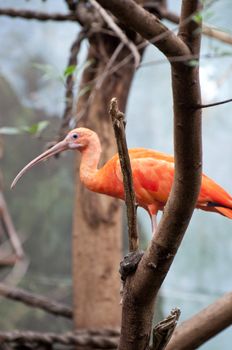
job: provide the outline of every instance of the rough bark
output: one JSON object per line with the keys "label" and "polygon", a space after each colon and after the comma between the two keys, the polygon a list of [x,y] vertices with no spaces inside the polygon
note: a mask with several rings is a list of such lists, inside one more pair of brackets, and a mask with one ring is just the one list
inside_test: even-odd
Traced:
{"label": "rough bark", "polygon": [[[119,350],[142,350],[148,347],[150,337],[155,299],[158,291],[169,269],[186,230],[196,203],[201,183],[201,111],[195,107],[201,103],[199,81],[198,66],[192,67],[188,60],[184,62],[172,63],[172,77],[174,112],[174,139],[175,161],[175,174],[173,187],[161,221],[149,247],[141,261],[135,274],[127,279],[124,290],[121,333]],[[191,15],[199,10],[199,1],[183,0],[180,22],[180,28],[178,37],[174,36],[155,18],[151,18],[150,14],[138,7],[133,1],[113,0],[109,2],[98,0],[102,5],[107,7],[115,15],[148,39],[163,33],[162,39],[154,43],[169,59],[170,54],[174,56],[183,56],[187,53],[197,56],[199,52],[201,34],[197,23],[191,19]],[[133,12],[133,16],[128,16],[128,7]]]}
{"label": "rough bark", "polygon": [[99,3],[104,7],[108,9],[117,17],[127,26],[134,29],[137,32],[144,38],[155,44],[167,57],[180,56],[189,55],[190,53],[188,47],[171,31],[155,16],[151,14],[140,6],[139,6],[132,0],[98,0]]}
{"label": "rough bark", "polygon": [[[73,272],[74,294],[75,326],[79,328],[87,328],[118,327],[120,323],[121,308],[120,303],[120,280],[118,272],[118,268],[121,257],[122,246],[121,239],[121,205],[117,200],[101,195],[92,193],[83,187],[79,179],[79,155],[76,162],[76,189],[73,234]],[[78,99],[77,110],[79,114],[85,110],[82,121],[76,124],[91,128],[98,133],[102,144],[102,163],[108,160],[116,151],[116,145],[114,140],[113,131],[108,113],[109,101],[115,95],[120,102],[120,108],[124,110],[134,70],[131,62],[115,74],[107,77],[99,90],[94,90],[96,83],[92,85],[92,91]],[[101,79],[107,63],[104,58],[111,56],[119,43],[117,38],[110,39],[101,35],[92,39],[89,51],[88,60],[94,59],[94,63],[84,71],[81,85],[84,86],[97,77]],[[124,47],[119,56],[119,60],[129,53],[128,49]]]}

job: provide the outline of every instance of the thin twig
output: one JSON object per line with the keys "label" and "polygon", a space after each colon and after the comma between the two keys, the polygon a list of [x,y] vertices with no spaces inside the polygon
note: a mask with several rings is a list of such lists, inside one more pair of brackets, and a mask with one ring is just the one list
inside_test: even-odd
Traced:
{"label": "thin twig", "polygon": [[180,315],[180,311],[177,307],[171,311],[170,315],[156,325],[153,330],[153,345],[151,346],[151,350],[161,350],[165,349],[176,327],[178,319],[179,319]]}
{"label": "thin twig", "polygon": [[1,219],[5,228],[6,232],[9,237],[10,241],[15,252],[18,257],[21,258],[24,256],[24,252],[16,231],[12,220],[5,200],[2,192],[0,192],[0,209]]}
{"label": "thin twig", "polygon": [[133,182],[132,173],[129,155],[127,145],[125,133],[125,123],[124,114],[119,111],[118,108],[117,99],[113,98],[110,104],[110,108],[109,112],[112,120],[114,130],[118,148],[119,157],[123,179],[124,186],[125,192],[125,200],[127,208],[128,227],[129,241],[129,250],[132,252],[138,250],[138,237],[137,228],[136,213],[135,196],[133,188]]}
{"label": "thin twig", "polygon": [[13,288],[0,283],[0,295],[12,300],[18,301],[30,306],[33,307],[41,309],[47,312],[55,315],[64,317],[69,318],[71,319],[73,316],[73,312],[71,308],[62,304],[51,301],[45,297],[30,293],[21,289],[17,288]]}
{"label": "thin twig", "polygon": [[96,0],[90,0],[90,2],[99,12],[105,21],[109,26],[117,35],[126,46],[128,47],[132,54],[134,58],[135,69],[136,68],[139,66],[140,60],[140,55],[138,49],[134,43],[128,39],[128,38],[124,33],[120,27],[115,23],[113,19],[106,11],[101,5],[100,6]]}
{"label": "thin twig", "polygon": [[0,16],[8,16],[14,18],[21,18],[30,20],[34,19],[42,21],[47,21],[51,20],[56,21],[79,21],[79,17],[77,13],[64,14],[58,13],[50,13],[50,14],[42,12],[29,10],[17,10],[9,8],[1,8],[0,11]]}
{"label": "thin twig", "polygon": [[[232,45],[232,38],[231,34],[224,32],[216,28],[213,28],[206,25],[203,25],[202,28],[202,34],[203,34],[214,39],[221,41],[230,45]],[[159,7],[161,17],[166,19],[176,24],[179,24],[179,20],[180,20],[179,16],[177,14],[162,7],[160,7],[157,3],[158,9]]]}
{"label": "thin twig", "polygon": [[105,79],[108,75],[110,73],[110,69],[113,65],[117,58],[123,47],[123,43],[121,41],[120,43],[117,47],[107,63],[107,64],[102,74],[98,79],[96,83],[96,90],[99,90],[101,87]]}
{"label": "thin twig", "polygon": [[200,104],[195,106],[196,109],[202,109],[216,106],[224,104],[231,102],[232,102],[232,98],[229,98],[231,99],[227,99],[222,101],[206,104],[202,104],[204,105]]}
{"label": "thin twig", "polygon": [[[59,132],[58,141],[62,140],[70,126],[70,122],[73,116],[72,114],[73,110],[73,101],[74,97],[73,93],[74,83],[74,78],[73,73],[68,75],[66,79],[65,103],[65,107]],[[77,56],[80,50],[81,44],[83,40],[85,37],[85,31],[83,30],[79,32],[77,37],[73,43],[70,50],[70,55],[67,67],[73,66],[77,66]]]}
{"label": "thin twig", "polygon": [[27,344],[52,345],[56,344],[69,345],[78,345],[82,347],[82,348],[86,347],[96,349],[116,349],[118,344],[118,334],[109,331],[108,333],[103,331],[103,333],[99,332],[84,331],[76,332],[67,332],[62,334],[52,333],[44,333],[29,331],[18,331],[16,330],[12,332],[0,332],[0,345],[7,344],[12,344],[23,345]]}

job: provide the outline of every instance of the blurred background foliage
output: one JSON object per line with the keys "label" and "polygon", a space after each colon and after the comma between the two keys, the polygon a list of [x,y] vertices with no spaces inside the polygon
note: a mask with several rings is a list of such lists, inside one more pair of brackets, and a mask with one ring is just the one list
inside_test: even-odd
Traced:
{"label": "blurred background foliage", "polygon": [[[61,78],[64,73],[69,54],[69,49],[79,27],[74,23],[59,23],[30,21],[1,17],[0,41],[0,127],[20,128],[48,120],[49,124],[38,137],[28,132],[1,136],[4,146],[4,155],[1,161],[1,169],[4,179],[4,193],[17,230],[20,233],[29,262],[26,273],[21,275],[19,286],[48,296],[52,299],[72,304],[71,268],[71,238],[73,187],[73,153],[69,152],[38,167],[26,175],[13,191],[9,190],[10,183],[16,174],[26,163],[43,150],[47,142],[53,140],[57,134],[64,106],[64,85]],[[189,317],[207,305],[225,292],[232,290],[232,282],[230,275],[232,260],[232,245],[231,222],[221,216],[195,211],[193,218],[183,243],[160,294],[159,305],[163,314],[168,314],[170,309],[177,305],[182,311],[181,320]],[[127,110],[127,134],[130,147],[138,146],[154,148],[169,153],[173,153],[172,120],[172,104],[169,66],[155,47],[149,47],[146,51],[143,62],[134,79]],[[232,131],[231,104],[203,110],[204,171],[232,193],[231,175],[232,171],[231,153],[232,145],[231,135]],[[203,102],[208,103],[231,97],[232,69],[231,57],[232,47],[209,38],[203,37],[202,48],[201,75]],[[70,329],[71,323],[17,303],[0,299],[0,313],[5,316],[0,319],[0,328],[5,331],[14,328],[40,330],[61,330]],[[232,34],[232,8],[229,0],[213,1],[208,11],[203,14],[207,23],[220,28]],[[66,12],[64,0],[51,0],[44,2],[37,0],[27,2],[23,0],[0,0],[0,7],[11,7]],[[232,339],[232,332],[230,328],[206,344],[201,348],[208,350],[229,349]],[[139,218],[142,232],[149,239],[150,223],[146,214],[139,210]],[[14,277],[11,270],[3,269],[1,274],[2,281],[6,278],[14,284]],[[170,9],[179,12],[180,0],[169,1]],[[83,67],[86,48],[86,43],[80,54],[79,64]],[[37,68],[47,67],[49,77],[45,79],[43,70]],[[52,67],[53,74],[49,71],[48,67]]]}

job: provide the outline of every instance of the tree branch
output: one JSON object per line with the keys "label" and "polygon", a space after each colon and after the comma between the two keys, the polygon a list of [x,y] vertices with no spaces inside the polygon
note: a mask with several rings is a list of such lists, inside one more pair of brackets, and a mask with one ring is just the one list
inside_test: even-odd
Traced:
{"label": "tree branch", "polygon": [[[74,80],[73,73],[67,75],[66,81],[65,102],[65,107],[59,132],[58,138],[59,139],[55,141],[61,141],[64,137],[69,129],[71,118],[72,120],[73,114],[72,116],[73,108],[73,96]],[[71,47],[70,52],[70,56],[68,62],[67,68],[71,66],[76,66],[77,64],[77,56],[80,50],[81,44],[83,40],[85,37],[85,33],[82,29],[78,34]]]}
{"label": "tree branch", "polygon": [[138,250],[138,241],[137,224],[136,215],[135,196],[133,188],[133,181],[129,155],[126,141],[125,132],[124,128],[125,124],[124,114],[118,110],[117,98],[113,98],[111,101],[110,108],[109,112],[112,120],[114,130],[118,148],[118,151],[121,168],[122,173],[125,192],[125,201],[127,209],[128,226],[129,242],[129,251],[133,252]]}
{"label": "tree branch", "polygon": [[144,38],[148,40],[160,49],[167,57],[176,56],[189,55],[190,53],[189,48],[170,30],[155,16],[151,14],[140,6],[136,4],[133,0],[98,0],[99,3],[105,8],[111,11],[118,19],[137,32]]}
{"label": "tree branch", "polygon": [[179,326],[175,329],[173,336],[165,349],[166,350],[184,350],[186,349],[191,350],[198,349],[201,345],[232,324],[232,292],[226,294],[219,299],[215,302],[204,309],[191,318],[185,321]]}
{"label": "tree branch", "polygon": [[[128,277],[125,284],[122,314],[122,324],[119,350],[145,350],[149,343],[153,313],[154,303],[157,293],[169,269],[183,237],[189,222],[197,200],[200,188],[201,180],[201,110],[193,110],[192,105],[201,104],[198,66],[193,67],[186,62],[176,62],[171,64],[174,108],[174,138],[175,160],[175,173],[173,187],[161,221],[148,249],[145,253],[134,275]],[[165,40],[161,39],[154,44],[168,57],[173,56],[180,56],[192,54],[199,58],[201,33],[199,24],[192,20],[193,14],[200,10],[200,1],[183,0],[178,38],[165,27],[154,17],[138,6],[133,1],[116,0],[108,1],[98,0],[103,6],[110,10],[120,21],[124,21],[146,38],[150,39],[162,33],[166,33]]]}
{"label": "tree branch", "polygon": [[79,17],[77,13],[64,14],[56,13],[50,14],[42,12],[29,10],[17,10],[9,8],[1,8],[0,11],[0,16],[8,16],[14,18],[21,18],[30,20],[35,19],[41,21],[47,21],[51,20],[56,21],[75,21],[73,22],[79,21]]}
{"label": "tree branch", "polygon": [[21,243],[19,239],[12,220],[4,197],[2,192],[0,190],[0,217],[2,221],[5,228],[6,232],[9,237],[9,239],[16,254],[17,258],[23,258],[24,256],[24,252]]}
{"label": "tree branch", "polygon": [[138,50],[135,44],[131,41],[128,38],[121,29],[114,21],[112,17],[105,11],[105,9],[100,6],[96,0],[89,0],[92,5],[97,9],[103,18],[110,28],[114,31],[121,41],[125,45],[128,47],[132,54],[134,58],[135,69],[136,68],[139,66],[140,60],[140,55]]}
{"label": "tree branch", "polygon": [[68,318],[72,318],[73,316],[73,312],[71,308],[67,306],[54,302],[53,302],[46,298],[45,297],[36,295],[23,290],[18,288],[13,288],[0,283],[0,295],[12,300],[18,301],[30,306],[33,307],[41,309],[47,312],[55,315],[64,317]]}
{"label": "tree branch", "polygon": [[[222,31],[215,28],[210,27],[206,25],[203,25],[202,28],[202,34],[215,39],[221,41],[230,45],[232,45],[232,36],[228,33]],[[153,4],[159,11],[161,18],[167,19],[168,20],[176,24],[179,24],[180,17],[176,14],[170,11],[166,8],[162,7],[157,4]]]}
{"label": "tree branch", "polygon": [[227,99],[222,101],[206,104],[201,104],[197,105],[194,107],[192,108],[202,109],[216,106],[224,104],[231,102],[232,102],[232,98],[229,99]]}

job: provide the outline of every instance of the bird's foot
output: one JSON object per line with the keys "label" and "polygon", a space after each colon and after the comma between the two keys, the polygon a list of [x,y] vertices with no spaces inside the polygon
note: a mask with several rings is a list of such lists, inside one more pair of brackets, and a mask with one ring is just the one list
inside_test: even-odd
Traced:
{"label": "bird's foot", "polygon": [[136,252],[131,252],[126,255],[120,263],[119,273],[120,273],[122,281],[125,281],[128,276],[129,275],[135,272],[140,261],[144,253],[143,251],[134,251]]}

